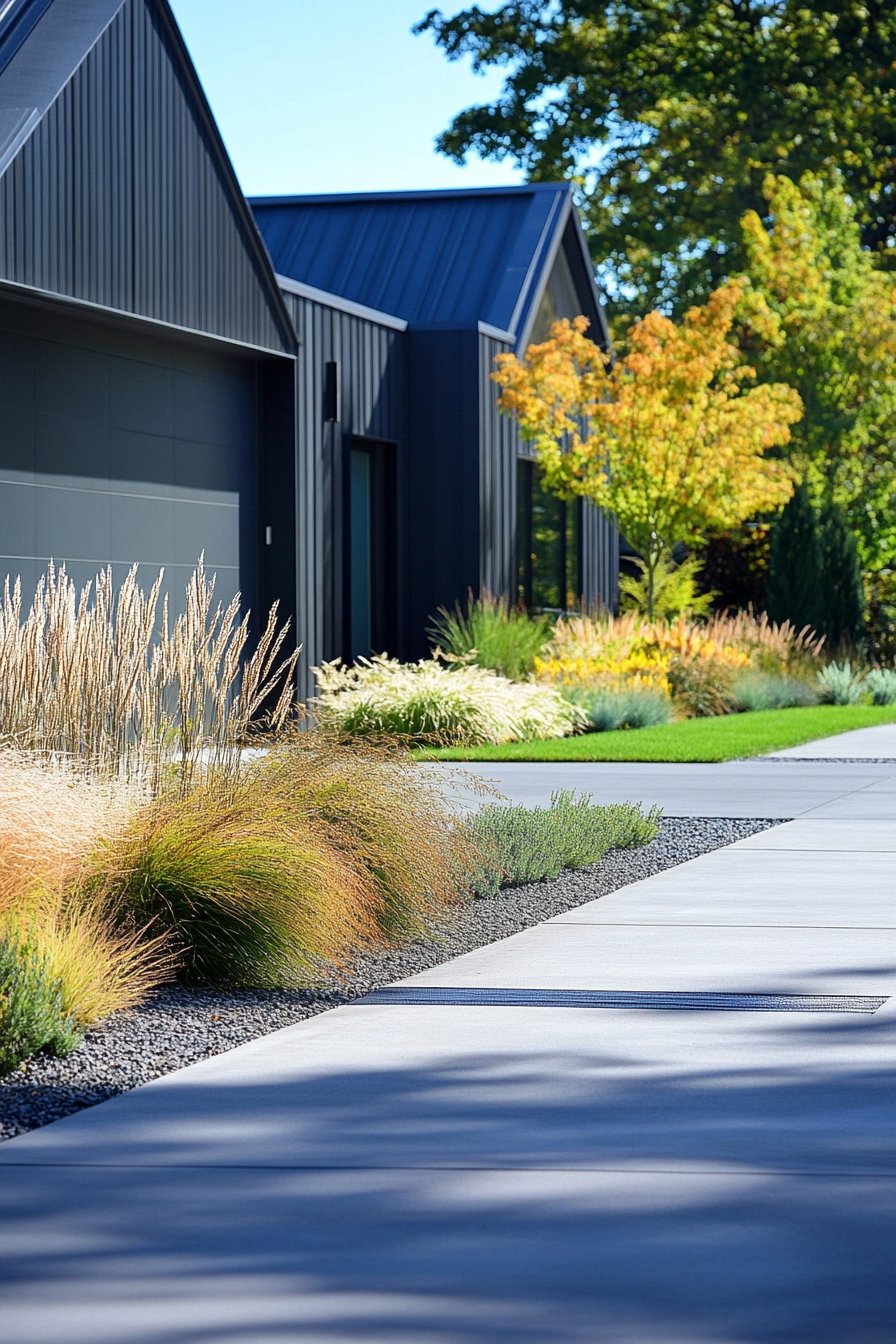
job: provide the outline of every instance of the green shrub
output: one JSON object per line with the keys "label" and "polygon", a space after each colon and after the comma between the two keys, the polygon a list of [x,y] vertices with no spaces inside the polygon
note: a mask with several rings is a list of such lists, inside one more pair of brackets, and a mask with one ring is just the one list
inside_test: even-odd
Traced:
{"label": "green shrub", "polygon": [[[712,592],[699,592],[699,576],[702,568],[700,557],[691,556],[676,565],[669,556],[661,559],[654,573],[652,620],[670,620],[680,616],[706,616],[711,609],[715,596]],[[639,571],[637,576],[622,574],[619,583],[622,610],[646,613],[649,605],[648,582],[648,567],[641,558],[637,557],[632,561]]]}
{"label": "green shrub", "polygon": [[501,806],[490,803],[467,821],[468,832],[487,857],[468,880],[473,894],[494,897],[502,886],[557,877],[565,868],[579,868],[596,863],[611,849],[634,847],[648,843],[657,833],[660,813],[655,807],[645,814],[638,805],[628,803],[600,806],[593,804],[590,795],[561,791],[552,794],[550,807]]}
{"label": "green shrub", "polygon": [[614,691],[598,688],[568,687],[563,689],[566,697],[583,711],[588,721],[586,731],[602,732],[626,728],[636,728],[660,725],[669,722],[673,715],[673,704],[663,693],[647,690]]}
{"label": "green shrub", "polygon": [[344,735],[372,735],[400,737],[411,743],[476,745],[567,736],[583,723],[581,713],[554,688],[530,683],[514,683],[486,669],[465,664],[446,668],[433,659],[405,665],[381,655],[345,669],[336,661],[316,669],[319,687],[317,709],[322,724]]}
{"label": "green shrub", "polygon": [[60,1056],[71,1053],[80,1042],[81,1036],[73,1019],[64,1012],[62,983],[52,972],[49,959],[40,949],[38,940],[31,934],[21,934],[9,929],[0,938],[0,1076],[44,1048]]}
{"label": "green shrub", "polygon": [[767,608],[770,619],[778,623],[790,622],[797,628],[808,626],[823,632],[823,591],[822,554],[817,514],[805,483],[799,483],[772,530],[767,591]]}
{"label": "green shrub", "polygon": [[503,599],[484,592],[478,599],[469,593],[465,612],[458,603],[453,612],[441,607],[428,632],[438,653],[443,652],[453,658],[467,658],[480,667],[494,671],[512,680],[522,681],[531,676],[535,657],[541,652],[551,635],[552,621],[547,615],[530,615],[521,609],[512,607]]}
{"label": "green shrub", "polygon": [[753,711],[811,706],[818,703],[819,696],[813,687],[800,679],[781,674],[753,672],[736,679],[732,691],[735,708],[740,711]]}
{"label": "green shrub", "polygon": [[817,680],[822,702],[837,705],[848,705],[860,703],[863,697],[865,686],[864,674],[860,671],[854,672],[848,659],[841,662],[833,662],[818,671]]}
{"label": "green shrub", "polygon": [[867,674],[865,680],[865,687],[870,695],[872,703],[876,705],[889,705],[896,704],[896,670],[889,669],[873,668]]}
{"label": "green shrub", "polygon": [[865,613],[865,598],[855,534],[851,531],[844,509],[830,500],[823,507],[819,516],[819,538],[822,566],[820,601],[822,610],[819,632],[826,636],[827,646],[832,650],[854,649],[862,642]]}

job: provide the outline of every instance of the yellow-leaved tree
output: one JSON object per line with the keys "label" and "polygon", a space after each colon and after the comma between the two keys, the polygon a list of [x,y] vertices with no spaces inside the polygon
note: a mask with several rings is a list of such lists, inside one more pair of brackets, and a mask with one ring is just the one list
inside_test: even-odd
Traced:
{"label": "yellow-leaved tree", "polygon": [[743,292],[739,282],[729,282],[715,291],[705,305],[691,308],[679,324],[654,311],[628,329],[625,351],[614,360],[587,337],[587,318],[555,321],[547,341],[530,346],[522,359],[510,354],[498,356],[493,377],[501,387],[500,408],[518,417],[523,436],[533,443],[549,489],[568,497],[581,495],[615,516],[622,533],[644,559],[648,614],[653,614],[654,581],[658,568],[676,542],[696,543],[710,530],[735,526],[758,512],[779,509],[792,493],[793,473],[786,460],[767,456],[769,450],[789,443],[791,426],[802,417],[802,399],[788,384],[760,382],[730,337]]}

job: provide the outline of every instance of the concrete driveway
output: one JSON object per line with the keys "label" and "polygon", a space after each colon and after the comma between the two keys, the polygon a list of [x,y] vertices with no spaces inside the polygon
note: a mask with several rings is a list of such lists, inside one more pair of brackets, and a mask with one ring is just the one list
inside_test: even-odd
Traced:
{"label": "concrete driveway", "polygon": [[[632,886],[404,982],[404,994],[337,1009],[0,1146],[0,1336],[11,1344],[346,1344],[350,1341],[674,1344],[891,1344],[896,1337],[896,929],[892,877],[896,854],[896,785],[888,768],[779,761],[717,767],[642,767],[638,787],[600,784],[602,797],[639,797],[713,815],[780,815],[787,795],[808,801],[797,820]],[[646,1007],[586,1007],[595,992],[641,994]],[[573,785],[595,789],[589,767],[576,767]],[[742,1011],[737,994],[778,996]],[[687,995],[726,995],[709,1011]],[[516,796],[538,784],[517,774]]]}

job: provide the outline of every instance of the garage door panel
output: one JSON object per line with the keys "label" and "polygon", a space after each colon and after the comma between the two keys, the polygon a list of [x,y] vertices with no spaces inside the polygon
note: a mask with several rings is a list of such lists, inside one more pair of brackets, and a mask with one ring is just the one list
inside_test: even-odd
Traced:
{"label": "garage door panel", "polygon": [[175,493],[174,477],[175,443],[170,437],[118,428],[113,428],[111,436],[110,471],[110,489],[126,493],[143,494],[169,498]]}
{"label": "garage door panel", "polygon": [[177,493],[188,497],[223,503],[236,503],[241,493],[245,492],[250,484],[245,451],[229,445],[191,442],[178,442],[174,445],[173,464],[173,480]]}
{"label": "garage door panel", "polygon": [[[36,508],[35,489],[27,484],[4,481],[0,483],[0,554],[7,557],[33,556],[36,549]],[[3,574],[8,569],[4,561]]]}
{"label": "garage door panel", "polygon": [[36,419],[35,446],[35,467],[40,479],[49,484],[69,486],[92,490],[107,490],[109,485],[110,466],[109,428],[105,422],[95,417],[83,418],[53,413],[39,413]]}
{"label": "garage door panel", "polygon": [[36,433],[33,410],[30,406],[0,404],[0,424],[2,428],[0,435],[0,476],[7,478],[14,472],[14,479],[33,480],[36,464],[35,439]]}
{"label": "garage door panel", "polygon": [[51,341],[39,342],[35,394],[38,405],[53,407],[69,418],[108,418],[110,360],[106,355],[88,348],[58,344]]}
{"label": "garage door panel", "polygon": [[234,373],[216,372],[200,373],[176,372],[174,378],[174,436],[188,441],[217,443],[243,449],[254,440],[253,378],[235,369]]}
{"label": "garage door panel", "polygon": [[39,486],[35,489],[36,511],[36,537],[35,554],[52,556],[58,561],[74,562],[82,560],[100,566],[111,559],[110,512],[110,498],[107,493],[90,489],[46,488]]}
{"label": "garage door panel", "polygon": [[110,365],[109,418],[111,426],[122,429],[129,429],[170,438],[174,431],[173,385],[175,375],[170,368],[136,360],[116,359]]}
{"label": "garage door panel", "polygon": [[158,568],[170,562],[174,552],[174,500],[151,497],[125,496],[112,498],[110,505],[111,552],[113,559],[120,560],[128,558],[151,563]]}
{"label": "garage door panel", "polygon": [[253,363],[208,349],[91,322],[0,300],[0,413],[5,432],[0,436],[0,581],[7,571],[21,574],[29,601],[50,557],[65,564],[80,584],[94,577],[96,570],[114,561],[116,581],[123,578],[132,562],[142,562],[140,582],[148,586],[163,566],[174,610],[182,609],[184,587],[200,553],[205,551],[208,568],[219,572],[219,592],[226,598],[242,586],[248,606],[253,604],[258,537],[256,490],[258,380]]}
{"label": "garage door panel", "polygon": [[0,330],[0,403],[6,408],[16,406],[34,410],[38,343],[31,338],[15,332]]}
{"label": "garage door panel", "polygon": [[200,551],[204,550],[207,567],[232,565],[235,556],[239,554],[239,510],[235,507],[199,503],[177,500],[174,504],[174,538],[173,561],[178,564],[195,565]]}

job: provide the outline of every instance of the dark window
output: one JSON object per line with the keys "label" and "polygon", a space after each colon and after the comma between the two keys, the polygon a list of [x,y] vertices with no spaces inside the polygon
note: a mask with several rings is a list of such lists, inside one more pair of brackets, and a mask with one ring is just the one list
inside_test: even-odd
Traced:
{"label": "dark window", "polygon": [[581,501],[564,501],[544,489],[538,464],[522,458],[518,463],[518,596],[520,603],[530,610],[576,610],[581,603]]}

